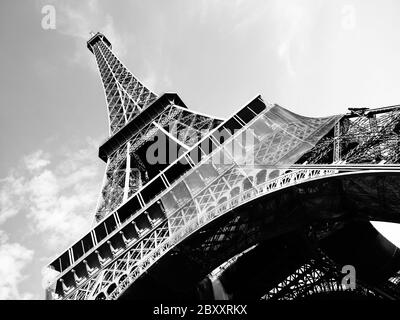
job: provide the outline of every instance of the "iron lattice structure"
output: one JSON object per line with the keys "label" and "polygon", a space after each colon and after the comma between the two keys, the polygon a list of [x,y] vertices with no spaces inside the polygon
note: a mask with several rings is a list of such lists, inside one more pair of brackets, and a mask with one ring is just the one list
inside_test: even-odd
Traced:
{"label": "iron lattice structure", "polygon": [[[97,33],[86,44],[95,57],[104,87],[110,126],[110,136],[99,149],[99,157],[106,162],[106,170],[93,228],[48,265],[54,276],[48,287],[48,296],[53,299],[104,299],[156,297],[185,298],[227,299],[245,297],[257,299],[288,299],[303,298],[324,293],[345,291],[341,282],[340,264],[346,262],[348,250],[335,251],[345,240],[357,244],[349,229],[365,233],[367,239],[376,239],[367,221],[376,220],[399,222],[400,198],[399,186],[400,110],[398,106],[374,109],[351,109],[349,113],[321,118],[310,118],[295,114],[275,104],[265,103],[259,95],[225,121],[189,110],[176,93],[167,93],[157,96],[136,79],[114,54],[110,43],[104,35]],[[383,248],[373,243],[377,255],[390,251],[389,259],[381,271],[373,273],[368,269],[369,255],[360,256],[354,262],[361,274],[355,296],[397,298],[400,264],[397,249],[386,242]],[[148,163],[148,152],[159,138],[169,155],[166,162]],[[250,275],[253,281],[242,283],[239,279]],[[269,257],[268,261],[259,264],[261,257]]]}
{"label": "iron lattice structure", "polygon": [[[110,213],[149,180],[144,164],[145,160],[136,154],[137,149],[152,138],[158,131],[162,131],[170,138],[175,139],[180,146],[187,149],[204,134],[215,127],[222,120],[216,119],[187,110],[183,103],[176,104],[173,99],[168,102],[168,109],[160,113],[141,131],[136,132],[128,141],[124,141],[120,147],[107,159],[107,166],[102,193],[96,215],[97,222]],[[112,52],[110,42],[102,34],[96,34],[88,43],[88,47],[95,57],[103,84],[109,120],[109,131],[111,136],[115,135],[134,118],[159,97],[143,85],[123,64]]]}

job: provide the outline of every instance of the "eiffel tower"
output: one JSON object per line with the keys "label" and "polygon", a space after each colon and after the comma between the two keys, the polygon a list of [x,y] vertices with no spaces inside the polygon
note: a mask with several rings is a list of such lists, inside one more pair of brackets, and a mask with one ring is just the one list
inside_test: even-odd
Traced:
{"label": "eiffel tower", "polygon": [[[109,138],[99,147],[99,156],[106,164],[104,179],[93,226],[90,231],[54,259],[47,267],[54,275],[46,290],[48,299],[158,299],[174,301],[211,299],[220,300],[238,299],[267,300],[329,298],[370,299],[399,299],[400,251],[373,228],[370,221],[400,222],[400,106],[369,108],[351,108],[342,114],[317,118],[298,115],[276,104],[266,103],[259,95],[225,120],[216,118],[190,110],[176,93],[165,93],[159,96],[141,83],[115,55],[110,41],[101,33],[93,33],[86,45],[95,57],[104,89],[109,122]],[[344,280],[344,266],[351,266],[356,271],[355,286],[349,286]]]}

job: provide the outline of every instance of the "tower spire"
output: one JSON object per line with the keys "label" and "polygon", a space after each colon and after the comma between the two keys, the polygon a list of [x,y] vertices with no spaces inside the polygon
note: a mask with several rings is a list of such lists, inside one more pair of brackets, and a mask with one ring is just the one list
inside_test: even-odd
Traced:
{"label": "tower spire", "polygon": [[109,121],[109,133],[111,137],[129,122],[135,115],[139,113],[158,97],[158,96],[144,86],[124,65],[113,52],[111,43],[104,35],[99,32],[95,33],[91,32],[92,37],[88,40],[87,45],[88,49],[94,54],[101,77],[106,98]]}
{"label": "tower spire", "polygon": [[[113,52],[111,42],[102,34],[98,32],[87,41],[87,48],[94,54],[103,84],[109,119],[109,138],[99,149],[99,157],[107,162],[106,172],[104,177],[102,190],[96,211],[95,220],[98,221],[108,215],[122,203],[126,201],[138,188],[160,171],[164,165],[157,169],[155,165],[146,165],[146,148],[155,134],[159,132],[170,139],[172,144],[177,143],[185,149],[197,139],[221,122],[220,120],[188,111],[179,97],[174,94],[165,94],[159,97],[143,85],[125,66],[116,56]],[[144,110],[153,102],[151,110]],[[134,117],[138,121],[131,121]]]}

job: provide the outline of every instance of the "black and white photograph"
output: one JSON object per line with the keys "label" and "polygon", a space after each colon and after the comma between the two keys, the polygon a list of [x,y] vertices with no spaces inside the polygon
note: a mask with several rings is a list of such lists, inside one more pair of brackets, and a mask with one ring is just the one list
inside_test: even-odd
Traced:
{"label": "black and white photograph", "polygon": [[280,301],[312,303],[324,301],[400,301],[400,90],[400,1],[391,0],[74,0],[0,0],[0,300],[43,300],[47,305],[63,300],[118,300],[149,307],[141,318],[176,319],[227,316],[243,320],[255,305],[263,310]]}

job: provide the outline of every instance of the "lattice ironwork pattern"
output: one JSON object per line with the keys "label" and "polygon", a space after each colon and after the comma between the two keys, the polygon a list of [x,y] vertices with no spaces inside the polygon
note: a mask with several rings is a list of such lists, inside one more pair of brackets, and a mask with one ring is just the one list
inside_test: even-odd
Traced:
{"label": "lattice ironwork pattern", "polygon": [[347,285],[342,283],[343,274],[341,274],[339,266],[337,265],[325,255],[321,251],[319,254],[308,262],[301,266],[284,280],[278,284],[266,294],[261,297],[261,300],[289,300],[302,299],[322,293],[343,292],[355,290],[360,296],[371,297],[383,298],[377,291],[358,280],[354,289],[347,287]]}
{"label": "lattice ironwork pattern", "polygon": [[[298,183],[335,173],[337,171],[328,169],[296,170],[273,178],[267,176],[267,172],[274,170],[243,166],[237,163],[247,163],[242,155],[247,156],[245,152],[238,152],[239,157],[235,157],[228,146],[239,136],[255,126],[259,126],[259,120],[265,119],[270,112],[274,115],[283,109],[279,107],[269,107],[263,112],[256,116],[200,162],[158,195],[145,206],[149,212],[155,203],[161,203],[163,214],[160,223],[166,219],[168,223],[168,241],[161,244],[158,250],[166,251],[191,233],[220,215],[261,195]],[[303,131],[299,131],[300,137],[296,139],[292,132],[291,139],[296,140],[308,147],[299,151],[297,158],[313,145],[307,141],[307,137],[313,137],[317,129],[322,135],[330,129],[335,123],[334,118],[322,120],[321,125],[310,131],[307,136],[303,135]],[[270,139],[270,135],[262,134],[259,127],[254,150],[262,150],[266,153],[273,153],[275,149],[279,156],[274,157],[274,163],[269,164],[265,162],[267,166],[272,165],[287,155],[276,148],[259,148],[258,145],[264,145],[266,139]],[[147,215],[147,227],[142,230],[136,230],[136,237],[133,241],[140,243],[143,241],[140,236],[156,228]],[[145,266],[150,265],[154,262],[154,255],[158,256],[159,252],[155,249],[142,261]],[[218,164],[215,159],[230,159],[229,164]],[[79,297],[74,289],[67,297],[72,298]],[[280,127],[273,127],[276,134],[285,130]],[[114,231],[124,230],[123,226],[129,225],[125,222]],[[121,288],[116,285],[115,292],[123,293]],[[274,143],[279,144],[286,139],[277,139]],[[264,127],[265,132],[271,133],[270,127]],[[112,213],[111,217],[117,220],[122,220]],[[293,143],[291,148],[297,148],[299,144]],[[133,277],[127,277],[125,281],[133,281]],[[288,161],[294,160],[291,153]],[[112,259],[121,260],[112,255]],[[109,285],[108,281],[104,283],[105,287]],[[100,286],[104,295],[104,286]],[[68,286],[62,292],[67,293]],[[251,152],[247,157],[254,157]],[[130,217],[127,222],[133,223]],[[287,122],[293,120],[287,117]],[[243,151],[248,146],[242,146]],[[82,261],[82,257],[75,262]],[[140,272],[135,271],[138,277]],[[283,117],[286,112],[281,112]],[[140,266],[140,271],[145,268]],[[96,264],[100,263],[98,258]],[[116,233],[110,233],[111,236]],[[119,241],[119,243],[128,243]]]}
{"label": "lattice ironwork pattern", "polygon": [[109,46],[100,38],[92,47],[95,56],[102,80],[107,103],[110,127],[110,136],[119,130],[143,109],[158,97],[142,84],[121,62],[114,54]]}
{"label": "lattice ironwork pattern", "polygon": [[[136,149],[145,142],[149,140],[160,130],[164,130],[171,136],[175,137],[186,146],[191,146],[204,136],[204,135],[222,121],[190,111],[176,105],[171,100],[171,107],[155,119],[142,131],[129,140],[113,154],[108,161],[101,194],[96,212],[95,221],[99,220],[111,212],[125,200],[143,184],[140,172],[144,170],[140,165],[143,160],[135,157],[135,162],[129,160],[133,157]],[[112,51],[111,46],[102,34],[96,34],[97,40],[89,46],[95,57],[102,81],[106,100],[110,126],[109,131],[112,136],[128,123],[133,120],[136,115],[157,99],[157,95],[144,86],[123,64]]]}
{"label": "lattice ironwork pattern", "polygon": [[215,119],[186,110],[176,105],[172,104],[164,112],[131,138],[110,157],[107,164],[106,171],[101,194],[96,212],[96,221],[99,221],[110,213],[144,184],[147,182],[145,169],[143,163],[147,159],[140,159],[136,154],[137,149],[147,142],[153,140],[155,135],[161,131],[173,139],[178,140],[182,148],[187,149],[202,139],[212,129],[222,122],[221,120]]}
{"label": "lattice ironwork pattern", "polygon": [[[355,166],[343,170],[346,164],[368,164],[399,163],[400,108],[394,107],[377,112],[370,110],[353,110],[351,114],[317,118],[308,118],[293,113],[277,105],[267,104],[258,96],[229,119],[224,121],[194,112],[174,101],[162,106],[162,110],[147,117],[142,127],[118,142],[118,147],[107,155],[106,170],[93,228],[52,262],[48,267],[55,275],[49,286],[49,295],[54,299],[117,299],[130,286],[170,251],[211,222],[245,204],[293,186],[342,174],[347,171],[357,171],[369,169]],[[158,104],[158,97],[139,82],[115,56],[107,39],[98,33],[87,44],[95,56],[103,83],[109,114],[111,139],[121,139],[120,134],[144,113]],[[305,264],[266,294],[265,299],[289,299],[306,296],[315,292],[341,290],[340,285],[335,285],[338,273],[323,258]],[[168,141],[176,144],[182,151],[178,159],[152,170],[143,154],[158,134],[164,135]],[[202,250],[215,249],[220,235],[216,233],[209,241],[201,244]],[[236,233],[235,225],[225,225],[224,234]],[[310,168],[309,164],[324,164],[320,167]],[[218,139],[223,131],[224,141]],[[364,292],[375,294],[365,287]],[[334,167],[332,163],[343,167]]]}
{"label": "lattice ironwork pattern", "polygon": [[343,118],[336,128],[334,134],[321,140],[312,151],[308,160],[311,163],[332,163],[332,154],[330,153],[334,152],[333,162],[354,163],[377,163],[384,164],[399,163],[400,135],[400,105],[376,110],[372,109],[353,110],[351,114]]}

